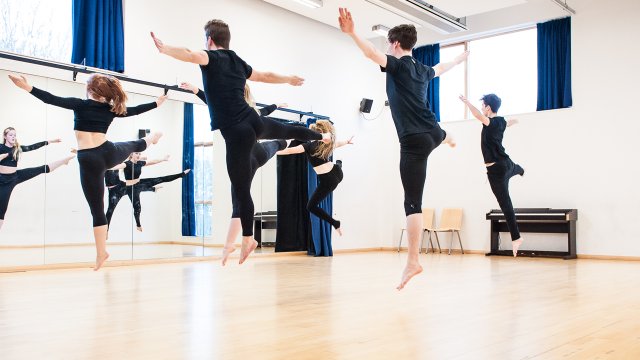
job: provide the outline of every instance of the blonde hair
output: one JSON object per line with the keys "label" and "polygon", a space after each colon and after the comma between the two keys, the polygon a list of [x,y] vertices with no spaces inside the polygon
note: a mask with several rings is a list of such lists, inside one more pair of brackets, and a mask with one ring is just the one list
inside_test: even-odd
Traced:
{"label": "blonde hair", "polygon": [[[13,146],[12,155],[14,160],[17,161],[22,151],[20,146],[16,137],[16,139]],[[3,145],[6,141],[5,136],[11,131],[16,131],[15,128],[11,127],[7,127],[3,132]]]}
{"label": "blonde hair", "polygon": [[249,86],[245,82],[244,93],[244,98],[245,100],[249,105],[251,107],[259,113],[259,109],[257,107],[256,102],[252,94]]}
{"label": "blonde hair", "polygon": [[332,153],[335,146],[336,132],[334,126],[329,121],[325,120],[317,120],[315,124],[310,125],[310,129],[320,133],[329,133],[331,134],[329,143],[320,142],[316,150],[312,155],[323,159],[328,160]]}
{"label": "blonde hair", "polygon": [[103,100],[111,105],[111,111],[118,115],[126,115],[126,106],[127,96],[123,89],[118,79],[114,77],[101,74],[92,74],[87,81],[87,92],[97,99]]}

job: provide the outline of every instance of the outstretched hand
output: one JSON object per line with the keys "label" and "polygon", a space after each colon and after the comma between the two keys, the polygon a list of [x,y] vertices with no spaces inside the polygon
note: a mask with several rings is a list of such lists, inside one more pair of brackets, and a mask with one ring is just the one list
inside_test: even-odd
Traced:
{"label": "outstretched hand", "polygon": [[192,84],[186,82],[182,82],[181,84],[180,82],[179,88],[183,89],[188,90],[196,94],[198,93],[199,89],[198,87]]}
{"label": "outstretched hand", "polygon": [[463,95],[459,95],[459,98],[463,103],[467,104],[468,103],[468,99]]}
{"label": "outstretched hand", "polygon": [[468,50],[462,53],[455,58],[454,61],[456,64],[460,64],[461,63],[467,59],[470,53]]}
{"label": "outstretched hand", "polygon": [[343,33],[349,34],[353,34],[354,32],[354,22],[350,13],[347,8],[339,8],[339,11],[340,15],[338,19],[339,21],[340,28]]}
{"label": "outstretched hand", "polygon": [[346,144],[354,144],[353,140],[354,138],[353,134],[345,143]]}
{"label": "outstretched hand", "polygon": [[286,103],[280,103],[275,105],[279,108],[287,108],[288,106],[288,104]]}
{"label": "outstretched hand", "polygon": [[31,92],[32,88],[33,88],[28,82],[26,78],[22,75],[13,75],[9,74],[8,76],[13,83],[17,86],[26,91]]}
{"label": "outstretched hand", "polygon": [[156,47],[160,53],[163,53],[164,51],[164,44],[161,40],[157,38],[153,32],[150,32],[150,34],[153,40]]}
{"label": "outstretched hand", "polygon": [[299,86],[303,85],[304,81],[304,79],[300,77],[293,75],[295,76],[290,76],[288,83],[289,84],[293,86]]}
{"label": "outstretched hand", "polygon": [[57,139],[53,139],[48,141],[50,143],[48,144],[56,143],[60,143],[62,140],[59,138],[55,138]]}
{"label": "outstretched hand", "polygon": [[159,96],[156,101],[157,107],[159,107],[165,102],[168,97],[168,95],[161,95],[163,96]]}

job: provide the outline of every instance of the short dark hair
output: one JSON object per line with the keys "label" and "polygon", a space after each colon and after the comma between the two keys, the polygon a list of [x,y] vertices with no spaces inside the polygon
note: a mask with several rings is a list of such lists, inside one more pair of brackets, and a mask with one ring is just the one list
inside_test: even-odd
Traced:
{"label": "short dark hair", "polygon": [[391,43],[398,41],[402,49],[407,50],[411,50],[415,45],[417,41],[417,32],[415,26],[410,24],[404,24],[393,27],[388,33],[388,41]]}
{"label": "short dark hair", "polygon": [[493,94],[482,95],[484,96],[481,99],[485,105],[489,106],[494,113],[497,113],[501,105],[501,100],[497,95]]}
{"label": "short dark hair", "polygon": [[204,28],[207,38],[211,38],[216,45],[225,49],[229,49],[230,39],[230,32],[229,27],[224,21],[215,19],[207,22]]}

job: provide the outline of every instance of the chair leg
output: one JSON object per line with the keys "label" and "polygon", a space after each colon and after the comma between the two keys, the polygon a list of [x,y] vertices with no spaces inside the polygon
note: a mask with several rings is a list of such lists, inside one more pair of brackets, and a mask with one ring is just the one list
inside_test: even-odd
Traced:
{"label": "chair leg", "polygon": [[[430,230],[426,230],[429,232],[429,239],[428,239],[430,247],[433,253],[435,250],[433,245],[432,236],[432,232]],[[427,248],[427,252],[425,253],[428,253],[429,249],[429,245]]]}
{"label": "chair leg", "polygon": [[435,231],[434,232],[438,246],[439,250],[439,253],[442,253],[441,246],[439,240],[438,233],[439,232]]}
{"label": "chair leg", "polygon": [[423,229],[420,243],[419,254],[420,254],[424,245],[424,235],[425,229],[424,231]]}
{"label": "chair leg", "polygon": [[454,237],[453,230],[451,233],[450,245],[449,248],[449,253],[447,254],[451,255],[452,249],[452,245]]}
{"label": "chair leg", "polygon": [[402,240],[405,229],[402,229],[401,232],[401,236],[399,242],[398,249],[398,253],[400,252]]}
{"label": "chair leg", "polygon": [[463,254],[464,254],[464,250],[462,245],[460,235],[458,230],[456,230],[456,234],[457,234],[460,246],[462,253]]}

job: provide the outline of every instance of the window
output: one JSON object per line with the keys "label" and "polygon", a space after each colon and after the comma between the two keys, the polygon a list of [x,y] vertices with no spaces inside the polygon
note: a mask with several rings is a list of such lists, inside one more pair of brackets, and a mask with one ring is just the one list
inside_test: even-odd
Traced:
{"label": "window", "polygon": [[440,84],[440,103],[441,121],[445,122],[471,118],[470,113],[464,109],[463,104],[457,99],[460,94],[465,95],[476,108],[480,106],[480,99],[484,94],[494,93],[502,99],[502,105],[499,111],[500,115],[509,115],[532,112],[536,112],[537,94],[537,32],[534,28],[442,47],[441,52],[441,62],[450,61],[464,50],[465,46],[471,53],[466,64],[461,64],[441,77]]}
{"label": "window", "polygon": [[62,62],[69,63],[71,58],[72,26],[72,7],[71,0],[0,0],[0,51],[5,51]]}
{"label": "window", "polygon": [[194,180],[196,224],[196,236],[211,236],[212,232],[212,203],[213,193],[212,189],[213,179],[213,150],[212,133],[209,127],[210,125],[208,108],[205,106],[194,105],[194,170]]}

